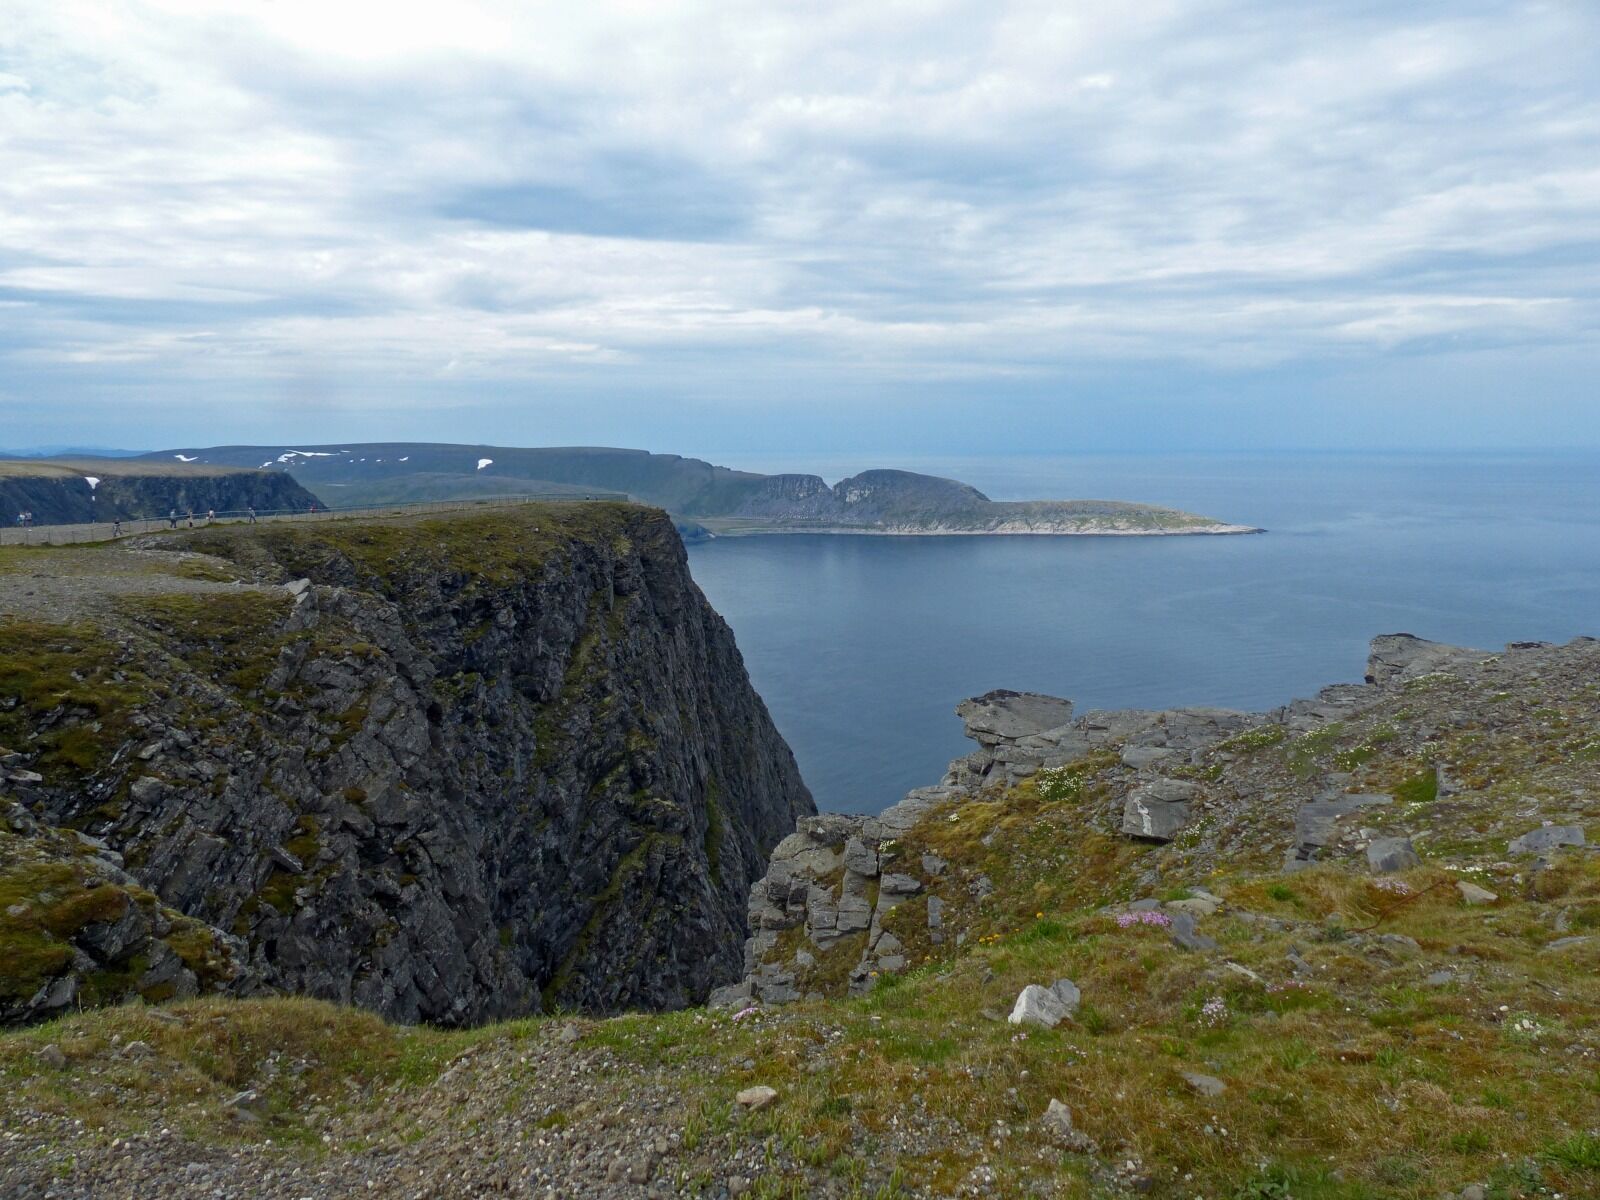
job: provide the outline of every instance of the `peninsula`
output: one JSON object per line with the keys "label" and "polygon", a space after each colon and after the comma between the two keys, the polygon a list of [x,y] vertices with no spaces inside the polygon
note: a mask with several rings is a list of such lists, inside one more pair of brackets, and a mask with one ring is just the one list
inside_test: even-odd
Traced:
{"label": "peninsula", "polygon": [[996,501],[963,482],[900,470],[871,469],[831,485],[815,474],[763,474],[737,470],[678,455],[605,447],[528,448],[430,443],[341,443],[325,445],[187,447],[157,452],[139,460],[285,473],[335,507],[526,493],[554,495],[577,492],[623,493],[634,500],[669,510],[687,536],[793,532],[904,535],[1003,534],[1142,536],[1257,533],[1260,529],[1166,507],[1109,500]]}

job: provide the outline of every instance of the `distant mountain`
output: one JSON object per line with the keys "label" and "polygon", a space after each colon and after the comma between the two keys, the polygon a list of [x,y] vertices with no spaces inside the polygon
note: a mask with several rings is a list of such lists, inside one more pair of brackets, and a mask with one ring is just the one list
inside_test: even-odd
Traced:
{"label": "distant mountain", "polygon": [[9,459],[28,459],[62,457],[131,458],[147,452],[113,448],[58,445],[53,446],[39,446],[20,449],[0,449],[0,460]]}
{"label": "distant mountain", "polygon": [[536,492],[608,491],[624,493],[722,534],[798,531],[897,534],[1118,534],[1123,535],[1252,533],[1259,530],[1169,508],[1118,501],[1088,500],[995,501],[960,481],[897,470],[869,470],[831,486],[819,476],[806,474],[765,475],[718,466],[701,460],[631,449],[596,447],[533,448],[427,443],[342,443],[317,445],[190,447],[143,456],[143,460],[251,468],[287,472],[334,506]]}

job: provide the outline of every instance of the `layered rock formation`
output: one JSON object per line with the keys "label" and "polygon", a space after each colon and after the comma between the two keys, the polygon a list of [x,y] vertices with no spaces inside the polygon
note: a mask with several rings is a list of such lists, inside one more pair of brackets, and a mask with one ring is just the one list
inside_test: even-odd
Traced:
{"label": "layered rock formation", "polygon": [[[116,617],[35,638],[44,671],[54,639],[68,639],[79,691],[45,697],[6,676],[16,699],[5,722],[20,768],[3,787],[38,819],[99,838],[162,904],[236,938],[258,985],[358,1004],[398,1020],[465,1024],[557,1006],[598,1010],[689,1005],[739,973],[747,893],[772,848],[813,806],[790,754],[749,683],[731,633],[690,580],[681,544],[663,512],[613,504],[540,506],[444,519],[213,529],[124,551],[158,557],[179,548],[215,579],[172,595],[126,599]],[[113,687],[124,704],[102,713],[93,696]]]}

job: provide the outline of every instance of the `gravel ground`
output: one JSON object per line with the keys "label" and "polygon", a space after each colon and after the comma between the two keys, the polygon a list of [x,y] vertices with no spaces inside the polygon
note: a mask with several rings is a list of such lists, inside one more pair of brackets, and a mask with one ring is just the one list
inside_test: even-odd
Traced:
{"label": "gravel ground", "polygon": [[[847,1197],[858,1193],[851,1182],[798,1161],[733,1102],[709,1120],[685,1101],[684,1077],[718,1071],[710,1061],[644,1070],[603,1048],[581,1043],[580,1024],[551,1022],[526,1039],[494,1039],[459,1056],[431,1085],[357,1097],[350,1113],[325,1112],[328,1103],[308,1098],[305,1123],[322,1144],[272,1139],[273,1118],[253,1113],[248,1096],[230,1110],[235,1129],[213,1130],[215,1140],[184,1135],[182,1111],[153,1106],[145,1133],[111,1140],[70,1117],[12,1108],[0,1140],[0,1195],[12,1200],[145,1200],[151,1197],[257,1197],[267,1200],[361,1196],[419,1198],[499,1196],[552,1197],[734,1197],[755,1193],[757,1179],[775,1173],[808,1178],[805,1195]],[[860,1149],[878,1156],[860,1187],[871,1196],[891,1168],[897,1152],[960,1133],[948,1123],[909,1110],[889,1136],[862,1134]],[[152,1105],[149,1089],[118,1088],[114,1070],[102,1069],[97,1100],[119,1106]],[[175,1072],[176,1067],[133,1042],[142,1070]],[[296,1071],[288,1061],[271,1070]]]}
{"label": "gravel ground", "polygon": [[[244,590],[272,590],[247,583],[223,581],[238,572],[231,565],[209,556],[127,544],[93,549],[57,548],[42,552],[21,551],[0,560],[0,615],[64,622],[88,617],[106,618],[115,616],[117,600],[131,596],[232,593]],[[219,575],[221,579],[196,578],[184,573]]]}

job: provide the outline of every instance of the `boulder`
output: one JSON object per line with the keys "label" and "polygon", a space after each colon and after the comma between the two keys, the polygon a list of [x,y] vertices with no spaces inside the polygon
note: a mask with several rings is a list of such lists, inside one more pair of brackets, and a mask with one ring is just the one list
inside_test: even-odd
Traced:
{"label": "boulder", "polygon": [[1058,1099],[1053,1098],[1039,1121],[1041,1129],[1054,1141],[1065,1148],[1076,1153],[1093,1154],[1098,1148],[1096,1143],[1085,1134],[1074,1127],[1072,1114],[1069,1108]]}
{"label": "boulder", "polygon": [[896,896],[908,896],[916,894],[922,890],[922,884],[913,877],[903,874],[889,874],[883,876],[880,882],[880,894],[884,894]]}
{"label": "boulder", "polygon": [[1187,912],[1178,912],[1173,916],[1170,934],[1171,941],[1181,949],[1199,952],[1208,952],[1218,949],[1218,943],[1213,939],[1198,932],[1194,915]]}
{"label": "boulder", "polygon": [[1421,861],[1409,838],[1401,837],[1376,838],[1368,844],[1366,852],[1369,867],[1374,873],[1385,874],[1411,869],[1419,866]]}
{"label": "boulder", "polygon": [[1197,1094],[1208,1097],[1216,1097],[1222,1095],[1226,1090],[1226,1084],[1221,1080],[1212,1076],[1195,1072],[1183,1072],[1182,1076],[1186,1084]]}
{"label": "boulder", "polygon": [[1546,825],[1511,840],[1507,851],[1512,854],[1536,853],[1562,846],[1583,846],[1586,842],[1584,830],[1578,825]]}
{"label": "boulder", "polygon": [[878,858],[876,852],[859,837],[851,837],[846,841],[844,853],[844,864],[848,870],[867,878],[875,877],[878,872]]}
{"label": "boulder", "polygon": [[1161,778],[1139,787],[1130,792],[1125,800],[1121,828],[1123,833],[1131,837],[1161,842],[1170,841],[1188,822],[1191,800],[1198,790],[1195,784],[1180,780]]}
{"label": "boulder", "polygon": [[736,1096],[736,1102],[742,1107],[750,1111],[759,1111],[768,1107],[775,1103],[778,1097],[777,1091],[769,1086],[759,1085],[739,1091]]}
{"label": "boulder", "polygon": [[1463,901],[1470,906],[1477,906],[1495,904],[1498,899],[1497,894],[1467,881],[1457,881],[1456,887]]}
{"label": "boulder", "polygon": [[1062,998],[1055,990],[1039,985],[1028,985],[1020,993],[1008,1018],[1008,1022],[1013,1025],[1030,1025],[1049,1029],[1070,1018],[1071,1012]]}

